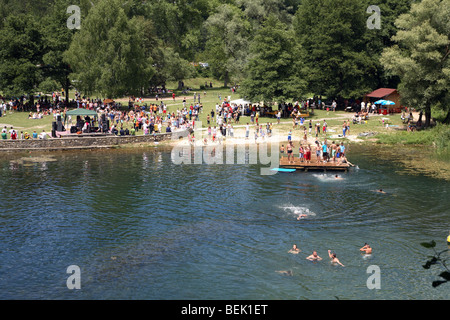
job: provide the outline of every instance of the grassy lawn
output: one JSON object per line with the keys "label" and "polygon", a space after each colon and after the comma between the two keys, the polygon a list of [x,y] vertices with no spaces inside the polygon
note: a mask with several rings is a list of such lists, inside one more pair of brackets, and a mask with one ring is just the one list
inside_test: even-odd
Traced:
{"label": "grassy lawn", "polygon": [[[324,138],[338,140],[343,139],[342,134],[342,126],[344,121],[350,122],[350,135],[354,136],[364,132],[391,133],[396,132],[403,127],[399,114],[386,116],[376,115],[371,115],[369,120],[360,124],[352,124],[351,119],[354,114],[342,111],[328,112],[325,110],[315,110],[314,114],[306,119],[305,125],[308,126],[310,120],[312,121],[313,129],[310,136],[315,137],[314,126],[317,121],[322,124],[325,119],[328,125],[328,132],[325,136],[322,132],[319,137],[320,140]],[[167,106],[169,112],[175,111],[183,107],[182,100],[186,97],[186,105],[189,106],[194,103],[194,93],[201,96],[201,103],[203,106],[203,113],[199,114],[199,121],[201,121],[203,127],[207,127],[207,115],[210,114],[211,110],[215,110],[215,105],[229,98],[233,100],[241,98],[239,89],[234,93],[228,88],[214,86],[222,86],[222,82],[208,78],[197,78],[184,81],[185,87],[194,88],[185,95],[176,90],[177,83],[168,83],[167,88],[176,93],[175,102],[169,93],[163,100]],[[42,119],[28,119],[28,113],[24,112],[8,112],[5,117],[0,118],[1,128],[5,125],[13,127],[20,131],[32,133],[35,130],[40,133],[44,128],[48,133],[52,129],[53,116],[46,116]],[[278,130],[278,134],[287,135],[288,131],[292,130],[293,136],[299,138],[303,138],[303,128],[293,129],[293,121],[289,118],[283,118],[280,125],[273,126]],[[277,123],[276,118],[260,117],[259,124],[264,125],[268,122]],[[144,98],[144,103],[148,105],[161,103],[161,99],[157,102],[155,98]],[[125,109],[127,109],[128,103],[128,97],[116,99],[117,102],[121,102]],[[250,123],[250,117],[242,116],[239,124],[242,128],[247,122]],[[208,85],[211,81],[214,88],[207,88],[200,90],[200,86],[205,85],[205,81]],[[389,128],[382,124],[382,118],[389,119]],[[70,91],[69,95],[72,99],[74,96],[74,91]],[[211,126],[215,125],[211,118]],[[144,134],[140,130],[137,134]],[[91,97],[98,97],[94,95]]]}

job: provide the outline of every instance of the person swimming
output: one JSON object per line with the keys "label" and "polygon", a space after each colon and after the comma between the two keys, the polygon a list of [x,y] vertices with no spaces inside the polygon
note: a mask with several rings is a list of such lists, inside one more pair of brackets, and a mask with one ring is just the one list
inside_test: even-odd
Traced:
{"label": "person swimming", "polygon": [[335,253],[331,253],[331,250],[328,250],[328,253],[331,260],[331,263],[340,265],[344,267],[344,265],[340,262]]}
{"label": "person swimming", "polygon": [[298,245],[294,244],[292,248],[288,251],[290,253],[297,254],[302,251],[296,246]]}
{"label": "person swimming", "polygon": [[381,189],[377,189],[379,190],[374,190],[379,193],[385,194],[386,192]]}
{"label": "person swimming", "polygon": [[335,175],[335,179],[342,180],[340,179],[344,179],[343,178],[337,175]]}
{"label": "person swimming", "polygon": [[308,217],[308,215],[307,214],[303,214],[301,213],[297,216],[297,220],[301,220],[300,219]]}
{"label": "person swimming", "polygon": [[318,255],[316,251],[313,251],[313,253],[305,259],[307,259],[311,261],[319,261],[323,259],[319,256]]}
{"label": "person swimming", "polygon": [[366,242],[365,245],[359,250],[366,253],[364,254],[372,254],[372,249]]}
{"label": "person swimming", "polygon": [[290,270],[278,270],[280,271],[275,271],[275,272],[288,276],[293,276],[293,272]]}

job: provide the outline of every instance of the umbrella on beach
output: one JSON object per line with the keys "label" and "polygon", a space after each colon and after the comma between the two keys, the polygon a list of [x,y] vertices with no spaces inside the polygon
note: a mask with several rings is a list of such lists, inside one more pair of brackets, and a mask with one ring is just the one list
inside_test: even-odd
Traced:
{"label": "umbrella on beach", "polygon": [[374,104],[389,105],[395,105],[395,102],[388,100],[379,100],[375,102],[374,103]]}

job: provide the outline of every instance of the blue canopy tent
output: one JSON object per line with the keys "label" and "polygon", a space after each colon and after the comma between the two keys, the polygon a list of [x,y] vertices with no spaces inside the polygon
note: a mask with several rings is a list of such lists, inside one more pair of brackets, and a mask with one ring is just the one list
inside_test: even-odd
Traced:
{"label": "blue canopy tent", "polygon": [[383,100],[379,100],[375,102],[374,103],[374,104],[389,105],[395,105],[395,102],[389,100],[385,100],[381,99]]}

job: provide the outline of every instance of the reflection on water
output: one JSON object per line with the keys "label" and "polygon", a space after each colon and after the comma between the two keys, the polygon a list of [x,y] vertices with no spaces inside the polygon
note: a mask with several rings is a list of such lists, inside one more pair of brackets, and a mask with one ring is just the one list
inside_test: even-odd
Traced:
{"label": "reflection on water", "polygon": [[[331,173],[298,172],[261,177],[258,165],[173,165],[169,149],[154,148],[46,154],[50,161],[16,161],[28,155],[8,155],[0,163],[0,188],[4,191],[0,203],[0,298],[51,299],[334,299],[435,299],[449,298],[447,288],[431,288],[434,274],[420,267],[429,253],[418,243],[434,239],[444,247],[449,225],[448,193],[450,188],[446,181],[422,174],[407,174],[396,156],[359,146],[352,146],[351,162],[359,166],[338,179]],[[73,264],[80,266],[82,273],[82,291],[71,291],[66,288],[66,268]],[[366,287],[367,269],[369,265],[379,265],[382,275],[382,289],[370,290]],[[335,251],[345,267],[337,268],[329,263],[327,250]],[[362,255],[358,249],[368,242],[375,250],[370,257]],[[313,264],[305,258],[315,249],[324,260]],[[302,250],[297,256],[287,253],[294,243]],[[290,271],[289,278],[278,271]],[[373,192],[381,187],[386,194]]]}

